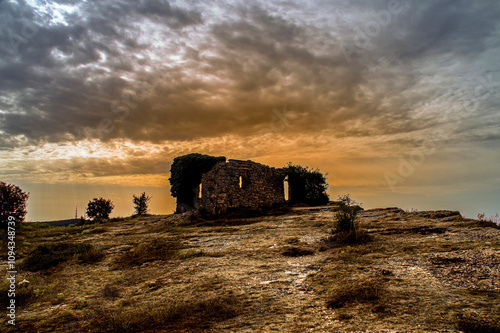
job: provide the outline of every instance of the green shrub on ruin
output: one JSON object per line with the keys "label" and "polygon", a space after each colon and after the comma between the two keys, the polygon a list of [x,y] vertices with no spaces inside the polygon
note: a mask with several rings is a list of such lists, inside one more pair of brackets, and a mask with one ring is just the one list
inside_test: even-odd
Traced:
{"label": "green shrub on ruin", "polygon": [[195,153],[189,154],[177,157],[173,161],[170,171],[171,176],[169,180],[171,187],[171,193],[173,197],[176,197],[178,202],[192,207],[194,206],[195,192],[193,191],[201,182],[202,173],[207,172],[212,169],[215,164],[226,161],[226,157],[223,156],[217,157]]}

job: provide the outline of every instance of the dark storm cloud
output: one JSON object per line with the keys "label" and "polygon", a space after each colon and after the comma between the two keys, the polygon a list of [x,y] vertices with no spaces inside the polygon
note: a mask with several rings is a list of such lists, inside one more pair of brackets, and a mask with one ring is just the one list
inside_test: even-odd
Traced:
{"label": "dark storm cloud", "polygon": [[[273,116],[272,110],[286,105],[294,117],[285,130],[294,133],[332,129],[339,137],[380,135],[417,131],[434,126],[432,118],[416,118],[411,112],[425,100],[438,98],[447,89],[422,72],[422,67],[439,69],[445,77],[458,68],[465,73],[469,62],[498,46],[498,21],[500,5],[497,1],[435,1],[426,3],[402,1],[401,10],[384,23],[383,11],[387,12],[390,1],[318,1],[309,8],[319,19],[307,19],[305,10],[296,17],[286,16],[288,10],[301,10],[294,2],[277,5],[281,10],[274,10],[264,4],[230,5],[220,2],[215,13],[193,2],[188,9],[174,6],[164,0],[78,3],[70,1],[60,3],[80,5],[78,10],[64,14],[67,25],[58,22],[50,12],[43,12],[25,4],[4,3],[0,9],[0,64],[0,135],[4,146],[15,145],[12,136],[23,135],[32,140],[64,141],[81,139],[88,136],[106,139],[117,137],[158,142],[165,140],[181,140],[227,134],[254,135],[267,126]],[[139,99],[137,89],[147,81],[148,93]],[[33,21],[37,31],[29,38],[23,37],[23,31],[33,27]],[[13,48],[12,36],[22,37]],[[425,79],[436,84],[434,88],[422,83]],[[378,28],[368,26],[368,22],[379,22]],[[451,54],[451,59],[443,63],[442,57]],[[328,22],[327,27],[316,22]]]}
{"label": "dark storm cloud", "polygon": [[4,143],[12,143],[11,136],[22,135],[34,140],[45,139],[58,141],[68,132],[77,139],[85,135],[84,129],[96,127],[113,100],[119,98],[122,91],[132,85],[119,76],[135,71],[141,73],[136,55],[149,46],[140,42],[135,22],[146,19],[164,24],[167,28],[178,29],[202,22],[199,12],[183,10],[172,6],[166,1],[131,1],[83,4],[79,11],[66,15],[67,26],[54,22],[54,16],[50,13],[41,13],[23,2],[2,4],[0,15],[0,28],[3,33],[0,37],[1,54],[0,69],[0,92],[2,109],[0,130],[4,130]]}
{"label": "dark storm cloud", "polygon": [[[438,124],[434,116],[430,119],[415,119],[411,114],[422,102],[435,100],[444,94],[452,92],[454,88],[443,84],[439,79],[456,76],[456,80],[465,81],[471,72],[478,76],[482,74],[474,65],[482,61],[481,65],[489,69],[498,68],[493,61],[489,63],[478,59],[487,51],[499,46],[499,27],[497,18],[500,13],[500,6],[497,2],[437,1],[425,3],[408,1],[394,2],[402,4],[395,13],[390,13],[391,1],[352,1],[350,11],[356,11],[359,18],[348,21],[340,20],[340,25],[346,31],[338,40],[350,65],[348,72],[359,74],[360,82],[353,82],[352,93],[361,92],[356,89],[358,84],[362,84],[383,89],[375,89],[375,98],[367,101],[365,95],[354,99],[351,110],[362,110],[359,119],[366,120],[371,119],[378,120],[379,126],[375,127],[384,133],[409,132]],[[425,81],[429,82],[426,89],[422,91],[422,85]],[[448,103],[453,104],[459,101],[451,98]],[[383,123],[391,125],[384,128]],[[473,97],[470,93],[468,99]]]}
{"label": "dark storm cloud", "polygon": [[[410,33],[409,43],[405,43],[407,53],[411,54],[413,50],[418,56],[418,52],[454,52],[458,57],[479,55],[485,48],[495,45],[489,45],[489,37],[498,37],[498,18],[500,14],[500,7],[498,2],[486,1],[471,2],[464,0],[455,1],[449,0],[432,2],[425,6],[412,8],[411,19],[405,29]],[[499,40],[495,38],[494,44],[498,45]]]}

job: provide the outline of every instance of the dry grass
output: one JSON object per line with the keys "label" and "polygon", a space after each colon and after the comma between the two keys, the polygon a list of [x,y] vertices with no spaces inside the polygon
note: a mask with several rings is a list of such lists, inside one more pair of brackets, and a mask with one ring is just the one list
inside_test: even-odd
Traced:
{"label": "dry grass", "polygon": [[37,246],[34,250],[30,252],[21,265],[22,269],[34,272],[42,270],[46,270],[50,268],[55,267],[61,263],[73,259],[82,264],[97,262],[103,258],[104,254],[102,249],[86,243],[50,243]]}
{"label": "dry grass", "polygon": [[120,296],[121,291],[120,290],[120,289],[115,286],[111,284],[106,284],[102,290],[102,296],[107,299],[111,299],[113,301]]}
{"label": "dry grass", "polygon": [[458,223],[454,226],[461,227],[470,227],[487,228],[491,228],[500,229],[500,225],[492,221],[482,220],[469,220],[465,222]]}
{"label": "dry grass", "polygon": [[179,258],[184,259],[186,259],[194,257],[198,257],[204,255],[204,253],[202,250],[196,249],[186,249],[188,250],[183,250],[178,252],[178,254]]}
{"label": "dry grass", "polygon": [[475,316],[471,315],[459,315],[458,317],[457,328],[465,333],[500,333],[500,324],[498,321],[494,321],[487,318],[479,318]]}
{"label": "dry grass", "polygon": [[172,332],[183,331],[187,331],[194,332],[210,328],[212,323],[225,320],[234,317],[242,312],[241,302],[234,296],[227,297],[215,297],[189,300],[180,302],[172,301],[164,301],[132,308],[130,309],[113,312],[101,307],[94,307],[95,315],[89,325],[88,329],[94,329],[98,328],[100,332],[139,332],[154,331],[159,329]]}
{"label": "dry grass", "polygon": [[183,248],[183,244],[176,240],[172,240],[161,238],[153,238],[139,244],[134,248],[124,253],[114,260],[114,268],[125,268],[142,265],[143,263],[159,260],[164,261],[172,259],[178,255],[178,251]]}
{"label": "dry grass", "polygon": [[[25,276],[21,274],[16,287],[16,306],[24,307],[25,306],[35,304],[56,304],[61,303],[64,293],[67,292],[68,282],[66,279],[53,273],[51,274],[43,275]],[[5,283],[0,284],[0,302],[5,305],[9,300],[7,292],[9,286]],[[20,280],[29,281],[29,282],[20,283]]]}
{"label": "dry grass", "polygon": [[[308,279],[318,293],[324,295],[325,305],[334,309],[336,318],[342,322],[342,330],[371,330],[394,329],[405,331],[431,331],[443,329],[461,330],[465,332],[498,332],[500,317],[500,292],[493,290],[485,291],[461,289],[445,283],[437,272],[451,270],[456,275],[444,274],[447,282],[456,278],[456,284],[472,280],[475,270],[461,269],[468,274],[463,276],[450,266],[474,263],[474,256],[470,259],[457,257],[462,251],[471,250],[482,252],[487,248],[499,250],[500,240],[498,232],[489,225],[478,225],[477,221],[463,222],[434,220],[423,218],[415,218],[396,223],[395,214],[391,213],[388,223],[384,217],[373,219],[365,219],[360,225],[365,228],[369,227],[373,242],[345,247],[325,247],[324,251],[329,251],[330,256],[323,266],[323,270]],[[480,233],[476,231],[478,227],[486,227],[487,233]],[[446,253],[457,253],[447,258]],[[486,246],[485,237],[490,239]],[[478,277],[478,281],[487,277]]]}
{"label": "dry grass", "polygon": [[314,253],[314,251],[308,248],[304,248],[295,246],[289,246],[291,247],[287,247],[282,253],[284,256],[293,257],[297,257],[313,255]]}
{"label": "dry grass", "polygon": [[343,281],[342,285],[331,291],[329,296],[327,298],[327,307],[332,308],[340,308],[357,303],[366,303],[377,304],[384,293],[384,289],[383,280],[379,279],[370,279],[362,281]]}
{"label": "dry grass", "polygon": [[345,245],[362,244],[370,242],[372,238],[364,229],[358,228],[353,230],[347,231],[342,231],[336,232],[325,240],[336,243],[340,245]]}
{"label": "dry grass", "polygon": [[[22,284],[16,288],[16,302],[18,306],[22,306],[30,302],[35,294],[34,289],[31,285],[27,284]],[[7,305],[10,300],[8,294],[10,287],[10,283],[6,279],[2,279],[0,286],[0,304]]]}
{"label": "dry grass", "polygon": [[[20,261],[35,264],[37,258],[49,268],[32,273],[26,269],[20,269],[17,281],[29,280],[17,288],[17,300],[22,307],[19,313],[17,330],[28,332],[252,332],[278,331],[282,332],[387,330],[420,332],[440,330],[472,332],[498,332],[496,323],[500,322],[500,294],[499,290],[472,288],[458,283],[476,281],[486,286],[496,268],[487,263],[472,270],[468,265],[482,258],[491,258],[493,264],[500,248],[500,230],[470,221],[435,219],[394,209],[360,212],[360,228],[364,228],[371,241],[342,244],[337,240],[327,240],[334,213],[330,210],[298,208],[282,215],[245,218],[241,217],[198,221],[193,224],[185,224],[176,217],[150,216],[118,219],[112,222],[78,227],[31,227],[20,233],[18,241],[23,244],[19,257]],[[91,244],[105,255],[99,259],[92,257],[91,252],[68,246],[45,257],[43,250],[61,244]],[[0,285],[0,299],[4,301],[8,286],[4,283]],[[2,330],[6,325],[5,318],[0,318]],[[473,257],[464,257],[469,252]]]}

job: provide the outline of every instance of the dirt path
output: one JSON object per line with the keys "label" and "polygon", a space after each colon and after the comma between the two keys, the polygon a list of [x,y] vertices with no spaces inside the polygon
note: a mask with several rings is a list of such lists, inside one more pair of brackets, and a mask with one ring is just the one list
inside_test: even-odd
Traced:
{"label": "dirt path", "polygon": [[[319,271],[321,262],[326,258],[326,254],[313,249],[319,240],[326,236],[326,230],[322,223],[331,220],[331,213],[326,211],[317,211],[307,216],[310,221],[305,221],[299,214],[273,218],[254,224],[236,227],[229,233],[225,232],[215,235],[199,235],[208,230],[201,230],[189,235],[189,245],[208,254],[197,261],[197,268],[192,278],[198,281],[207,280],[215,276],[224,280],[227,285],[235,287],[241,295],[247,297],[248,314],[236,317],[215,326],[213,331],[248,332],[296,332],[325,330],[330,326],[328,322],[328,313],[324,308],[324,303],[305,281],[308,275]],[[309,245],[313,251],[313,254],[292,256],[282,254],[287,250],[294,248],[307,248]]]}

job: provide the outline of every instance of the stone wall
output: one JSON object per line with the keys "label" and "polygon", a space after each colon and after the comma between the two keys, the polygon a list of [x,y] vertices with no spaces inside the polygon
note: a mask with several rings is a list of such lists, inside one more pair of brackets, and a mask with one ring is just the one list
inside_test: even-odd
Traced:
{"label": "stone wall", "polygon": [[284,190],[284,178],[281,169],[274,168],[250,161],[230,160],[227,162],[221,162],[217,164],[209,171],[202,175],[201,186],[201,195],[196,199],[195,208],[200,211],[203,211],[209,214],[218,214],[223,213],[230,209],[241,208],[245,208],[255,210],[285,203]]}

